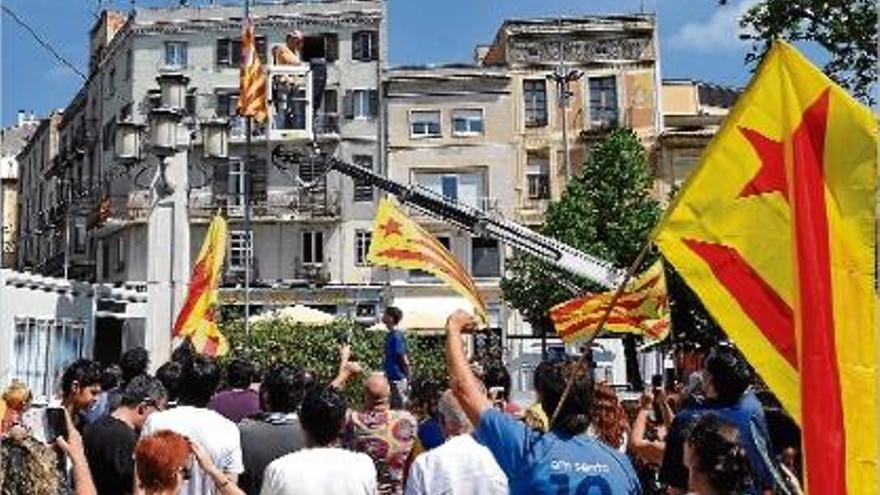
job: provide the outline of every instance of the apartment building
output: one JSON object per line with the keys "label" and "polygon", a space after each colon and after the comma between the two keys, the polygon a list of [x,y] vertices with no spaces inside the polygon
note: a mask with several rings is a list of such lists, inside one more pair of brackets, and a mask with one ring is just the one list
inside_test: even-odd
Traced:
{"label": "apartment building", "polygon": [[38,123],[33,114],[29,114],[19,109],[16,123],[0,129],[0,268],[15,268],[17,261],[18,209],[18,193],[19,165],[17,157],[19,153],[26,145]]}
{"label": "apartment building", "polygon": [[718,131],[730,108],[735,104],[740,92],[736,89],[705,82],[686,79],[663,80],[662,95],[662,109],[664,128],[657,138],[652,154],[654,173],[657,180],[655,190],[658,198],[664,202],[668,201],[671,194],[684,183],[697,164],[705,148]]}
{"label": "apartment building", "polygon": [[[511,217],[515,211],[515,198],[512,193],[517,185],[513,171],[516,161],[514,104],[510,76],[501,68],[461,65],[436,67],[400,67],[388,71],[386,81],[388,175],[393,180],[415,186],[474,208]],[[474,278],[489,307],[491,327],[507,328],[511,313],[502,302],[499,283],[503,270],[504,249],[497,241],[472,237],[448,222],[413,211],[414,217],[454,253]],[[464,299],[456,296],[436,278],[420,271],[388,270],[388,278],[394,303],[406,312],[431,313],[421,320],[438,321],[441,328],[447,314],[458,307],[471,308]]]}

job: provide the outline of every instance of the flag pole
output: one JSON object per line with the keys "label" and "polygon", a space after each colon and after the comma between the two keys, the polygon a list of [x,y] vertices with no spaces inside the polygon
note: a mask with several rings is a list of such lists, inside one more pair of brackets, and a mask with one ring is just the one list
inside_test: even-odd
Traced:
{"label": "flag pole", "polygon": [[[591,337],[586,340],[582,345],[582,347],[589,344],[594,339],[601,334],[614,308],[625,291],[627,285],[635,273],[639,269],[650,250],[653,243],[653,235],[647,239],[637,257],[628,268],[624,276],[608,304],[597,325],[596,330]],[[554,424],[563,406],[571,391],[575,376],[572,372],[567,379],[565,388],[553,412],[549,422],[550,428]],[[585,348],[583,349],[577,363],[579,365],[585,362],[589,353]]]}
{"label": "flag pole", "polygon": [[[245,253],[244,312],[245,337],[249,339],[250,335],[250,326],[249,322],[250,310],[250,289],[251,267],[251,258],[253,254],[254,236],[252,231],[251,220],[250,195],[249,193],[250,185],[250,171],[252,136],[252,116],[246,115],[246,140],[244,166],[242,172],[244,176],[244,188],[242,196],[244,208],[244,222],[247,246]],[[244,0],[244,22],[250,22],[250,0]]]}

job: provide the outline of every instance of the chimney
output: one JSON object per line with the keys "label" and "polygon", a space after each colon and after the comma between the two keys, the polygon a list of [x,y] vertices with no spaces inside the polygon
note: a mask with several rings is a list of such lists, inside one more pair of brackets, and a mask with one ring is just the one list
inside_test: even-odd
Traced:
{"label": "chimney", "polygon": [[19,109],[17,113],[17,126],[20,127],[24,124],[25,118],[25,111],[21,109]]}

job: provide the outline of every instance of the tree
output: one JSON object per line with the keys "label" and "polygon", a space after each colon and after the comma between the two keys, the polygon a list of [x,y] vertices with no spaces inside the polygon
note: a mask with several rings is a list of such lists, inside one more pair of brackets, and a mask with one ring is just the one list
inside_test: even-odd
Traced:
{"label": "tree", "polygon": [[[659,217],[660,205],[651,195],[653,179],[647,168],[644,148],[631,130],[613,130],[605,140],[593,149],[581,175],[569,182],[559,201],[550,203],[541,233],[560,240],[587,253],[611,262],[619,267],[628,267],[635,259]],[[563,272],[551,265],[526,254],[517,253],[507,260],[507,272],[501,283],[505,300],[522,313],[537,335],[552,334],[553,329],[548,312],[551,307],[588,291],[606,290],[588,280]],[[628,373],[636,387],[641,386],[635,359],[635,338],[628,335],[625,339]]]}
{"label": "tree", "polygon": [[[830,58],[824,69],[827,74],[862,100],[872,103],[871,90],[877,75],[877,13],[875,0],[761,0],[747,10],[740,22],[742,29],[741,38],[752,42],[752,47],[746,58],[747,63],[758,62],[776,39],[813,42],[827,51]],[[721,5],[727,4],[729,0],[718,0]]]}

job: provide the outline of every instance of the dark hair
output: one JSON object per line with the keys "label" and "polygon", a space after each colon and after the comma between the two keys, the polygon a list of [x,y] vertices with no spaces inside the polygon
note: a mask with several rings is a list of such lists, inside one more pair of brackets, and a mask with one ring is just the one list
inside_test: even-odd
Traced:
{"label": "dark hair", "polygon": [[127,384],[122,392],[120,405],[128,407],[135,407],[144,402],[148,402],[154,405],[158,405],[166,401],[168,397],[166,389],[158,379],[147,375],[140,375],[135,377]]}
{"label": "dark hair", "polygon": [[534,388],[538,393],[543,394],[544,392],[551,384],[549,383],[551,379],[550,375],[550,371],[552,368],[552,363],[547,361],[542,361],[535,368],[533,376],[533,384]]}
{"label": "dark hair", "polygon": [[171,361],[179,363],[185,370],[191,367],[195,358],[197,355],[195,348],[190,339],[187,337],[174,349],[171,355]]}
{"label": "dark hair", "polygon": [[135,377],[141,375],[146,374],[149,364],[149,353],[144,347],[136,347],[126,351],[121,357],[120,361],[120,365],[122,369],[122,375],[123,383],[126,383]]}
{"label": "dark hair", "polygon": [[263,409],[272,412],[281,412],[286,413],[295,412],[299,407],[307,388],[310,384],[312,378],[301,368],[284,363],[275,363],[269,367],[263,378],[260,389],[260,395],[263,402]]}
{"label": "dark hair", "polygon": [[740,433],[734,425],[725,421],[712,412],[703,415],[691,426],[688,436],[687,441],[693,452],[693,461],[697,470],[704,475],[709,484],[715,492],[723,495],[741,493],[751,484],[751,473],[749,460],[746,452],[740,441]]}
{"label": "dark hair", "polygon": [[164,386],[168,395],[168,400],[173,401],[178,400],[184,371],[184,366],[177,362],[169,361],[158,368],[156,372],[156,377]]}
{"label": "dark hair", "polygon": [[255,368],[252,362],[238,358],[230,360],[226,370],[228,385],[233,388],[248,388],[252,382],[255,376]]}
{"label": "dark hair", "polygon": [[398,307],[394,306],[388,306],[385,310],[384,314],[393,320],[393,324],[395,325],[399,324],[403,317],[403,313]]}
{"label": "dark hair", "polygon": [[511,377],[506,368],[502,365],[497,365],[489,368],[486,372],[484,378],[484,382],[487,389],[491,389],[493,387],[500,387],[503,389],[502,396],[506,402],[509,398],[511,385]]}
{"label": "dark hair", "polygon": [[78,359],[69,365],[65,370],[61,379],[62,395],[67,398],[72,392],[73,384],[76,383],[81,387],[87,387],[101,383],[102,370],[98,363],[87,359]]}
{"label": "dark hair", "polygon": [[541,404],[548,417],[552,416],[562,396],[569,378],[574,377],[570,392],[562,406],[556,421],[551,425],[551,429],[558,429],[567,434],[572,435],[580,434],[586,431],[590,424],[591,418],[590,414],[593,400],[593,378],[591,370],[587,363],[580,361],[563,360],[551,363],[547,371],[545,386],[541,396]]}
{"label": "dark hair", "polygon": [[220,381],[221,370],[216,360],[207,356],[200,355],[195,357],[189,370],[184,369],[183,378],[179,392],[179,398],[181,403],[192,406],[199,407],[205,407],[215,392]]}
{"label": "dark hair", "polygon": [[121,367],[117,364],[112,364],[107,366],[102,370],[101,379],[101,384],[102,390],[110,390],[119,386],[123,376]]}
{"label": "dark hair", "polygon": [[308,434],[310,439],[318,446],[327,446],[338,438],[346,418],[347,404],[345,397],[340,391],[333,387],[323,387],[319,386],[311,388],[306,394],[301,405],[300,419],[303,430]]}
{"label": "dark hair", "polygon": [[732,404],[738,402],[750,383],[751,373],[745,361],[739,358],[734,350],[728,347],[715,347],[706,358],[705,370],[708,374],[717,393],[719,401],[726,404]]}

